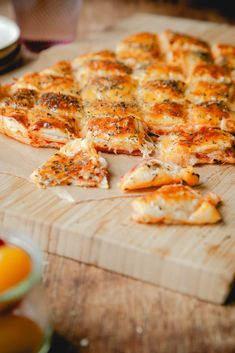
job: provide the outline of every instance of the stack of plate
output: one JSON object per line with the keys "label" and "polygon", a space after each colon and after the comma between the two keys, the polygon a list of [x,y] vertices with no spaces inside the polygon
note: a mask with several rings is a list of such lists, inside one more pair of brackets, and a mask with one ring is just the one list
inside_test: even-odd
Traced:
{"label": "stack of plate", "polygon": [[16,64],[19,60],[20,56],[20,31],[18,26],[12,21],[5,17],[1,16],[0,17],[0,73],[5,71],[16,65]]}

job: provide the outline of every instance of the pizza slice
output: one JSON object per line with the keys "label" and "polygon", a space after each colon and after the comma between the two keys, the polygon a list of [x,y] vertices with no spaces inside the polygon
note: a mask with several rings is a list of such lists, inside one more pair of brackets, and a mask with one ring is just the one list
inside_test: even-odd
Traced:
{"label": "pizza slice", "polygon": [[188,106],[188,110],[189,122],[192,127],[196,130],[200,130],[202,128],[215,128],[230,132],[231,133],[235,133],[235,113],[229,110],[229,108],[225,104],[217,102],[206,102],[199,104],[193,104]]}
{"label": "pizza slice", "polygon": [[201,129],[200,131],[188,133],[186,132],[171,133],[167,135],[162,135],[156,138],[155,149],[156,157],[163,161],[175,163],[182,166],[201,164],[215,164],[220,163],[235,164],[235,137],[229,133],[221,130],[213,129]]}
{"label": "pizza slice", "polygon": [[181,81],[167,80],[156,80],[152,81],[149,81],[139,86],[138,91],[138,96],[141,103],[149,105],[153,105],[155,103],[161,103],[164,101],[170,101],[179,103],[183,103],[184,101],[185,84]]}
{"label": "pizza slice", "polygon": [[135,190],[152,187],[158,187],[163,185],[179,183],[184,182],[190,185],[197,185],[199,182],[199,175],[195,173],[194,169],[190,166],[186,168],[182,168],[175,164],[170,164],[159,160],[155,158],[149,158],[141,162],[133,168],[122,177],[119,185],[122,191],[126,191]]}
{"label": "pizza slice", "polygon": [[43,93],[39,98],[36,107],[29,111],[29,120],[30,124],[29,129],[29,134],[35,146],[42,147],[59,147],[72,139],[81,135],[82,117],[82,109],[81,104],[77,97],[56,93]]}
{"label": "pizza slice", "polygon": [[203,196],[198,192],[191,189],[190,187],[176,184],[176,185],[163,186],[159,189],[153,192],[135,199],[132,204],[133,212],[133,218],[136,222],[145,223],[185,224],[199,225],[216,223],[221,220],[221,216],[217,208],[218,205],[221,201],[220,197],[214,193],[208,193],[207,195]]}
{"label": "pizza slice", "polygon": [[213,46],[213,52],[215,59],[216,63],[228,69],[230,72],[233,79],[234,81],[235,77],[235,46],[230,45],[226,44],[218,43]]}
{"label": "pizza slice", "polygon": [[233,95],[233,88],[226,84],[202,81],[198,81],[191,85],[190,86],[187,90],[186,95],[188,100],[196,104],[199,104],[205,102],[222,102],[226,103],[230,101]]}
{"label": "pizza slice", "polygon": [[108,173],[106,160],[97,153],[92,143],[86,140],[80,139],[75,139],[64,146],[56,153],[48,159],[45,163],[32,173],[30,177],[33,182],[40,188],[44,188],[52,186],[65,185],[70,185],[86,187],[109,188],[107,178]]}
{"label": "pizza slice", "polygon": [[93,77],[105,77],[120,76],[124,76],[130,74],[131,72],[130,68],[125,65],[122,63],[116,61],[106,60],[90,60],[92,61],[85,62],[76,72],[76,78],[79,82],[80,86],[84,86],[88,80],[92,78]]}
{"label": "pizza slice", "polygon": [[83,55],[81,55],[77,57],[71,61],[72,68],[76,76],[77,69],[78,70],[85,64],[91,61],[96,60],[115,61],[116,61],[116,56],[114,52],[110,50],[102,50],[100,51],[87,53]]}
{"label": "pizza slice", "polygon": [[189,78],[188,77],[188,82],[191,84],[199,81],[203,81],[215,83],[227,84],[231,84],[231,76],[228,70],[225,68],[221,66],[213,64],[202,64],[204,65],[199,65],[195,66]]}
{"label": "pizza slice", "polygon": [[187,107],[185,104],[181,104],[169,101],[164,101],[161,103],[156,103],[152,106],[146,105],[144,109],[143,119],[148,127],[150,132],[154,134],[159,134],[173,132],[182,131],[191,126],[188,126],[188,120]]}
{"label": "pizza slice", "polygon": [[125,38],[117,45],[116,50],[117,59],[122,62],[134,69],[142,68],[151,63],[160,60],[160,49],[159,40],[157,34],[153,33],[145,32],[134,34]]}
{"label": "pizza slice", "polygon": [[37,95],[36,91],[27,89],[20,89],[13,94],[3,99],[0,103],[0,132],[19,141],[28,144],[32,143],[30,137],[28,133],[29,123],[29,111],[35,104],[37,100]]}
{"label": "pizza slice", "polygon": [[149,155],[150,152],[152,152],[153,146],[148,137],[146,131],[146,126],[138,119],[132,116],[111,116],[106,118],[91,118],[87,121],[86,126],[86,132],[89,137],[93,142],[96,148],[101,151],[106,152],[119,154],[140,155]]}
{"label": "pizza slice", "polygon": [[169,64],[163,63],[165,64],[156,63],[149,65],[145,70],[140,72],[143,76],[139,79],[144,82],[158,80],[184,81],[185,77],[181,68],[180,67],[173,64]]}
{"label": "pizza slice", "polygon": [[102,77],[94,77],[87,81],[86,85],[81,89],[81,97],[85,103],[97,101],[108,101],[112,103],[119,103],[123,102],[131,104],[135,99],[135,91],[137,86],[137,82],[132,79],[130,75],[120,76],[105,77],[101,76]]}
{"label": "pizza slice", "polygon": [[169,51],[165,53],[166,59],[166,61],[170,64],[178,65],[186,76],[190,75],[196,66],[201,65],[206,65],[213,64],[213,59],[211,53],[198,50],[196,51],[192,51],[188,50],[184,51],[180,50],[169,50]]}

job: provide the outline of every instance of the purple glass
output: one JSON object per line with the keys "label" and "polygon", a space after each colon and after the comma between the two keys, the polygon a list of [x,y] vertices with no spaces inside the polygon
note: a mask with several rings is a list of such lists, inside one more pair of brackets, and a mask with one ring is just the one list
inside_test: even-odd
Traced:
{"label": "purple glass", "polygon": [[21,39],[27,48],[34,52],[39,52],[56,44],[64,44],[69,43],[75,40],[78,18],[82,0],[12,0],[16,15],[16,19],[21,31]]}

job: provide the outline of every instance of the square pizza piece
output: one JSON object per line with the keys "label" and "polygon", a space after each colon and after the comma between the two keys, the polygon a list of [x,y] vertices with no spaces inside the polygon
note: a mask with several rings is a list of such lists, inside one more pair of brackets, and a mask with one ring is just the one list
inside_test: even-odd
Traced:
{"label": "square pizza piece", "polygon": [[140,78],[141,81],[144,82],[155,80],[167,80],[180,81],[184,81],[185,79],[182,69],[178,66],[172,64],[172,65],[163,64],[155,63],[156,64],[149,65],[145,70],[140,72],[142,75]]}
{"label": "square pizza piece", "polygon": [[88,80],[97,77],[102,77],[122,76],[129,75],[131,72],[130,68],[125,65],[122,63],[116,61],[102,60],[93,60],[86,62],[79,68],[77,70],[75,74],[76,78],[79,82],[80,86],[84,86]]}
{"label": "square pizza piece", "polygon": [[84,105],[84,111],[86,118],[86,119],[93,118],[103,118],[105,119],[109,117],[134,117],[139,119],[139,120],[143,119],[143,113],[138,105],[134,100],[131,104],[123,102],[119,103],[112,103],[105,101],[95,101],[91,103],[89,103]]}
{"label": "square pizza piece", "polygon": [[233,95],[233,87],[230,86],[226,84],[218,83],[203,81],[198,81],[191,85],[190,86],[187,91],[186,94],[188,100],[196,104],[199,104],[205,102],[219,102],[228,103],[231,99]]}
{"label": "square pizza piece", "polygon": [[174,184],[176,185],[163,186],[156,191],[153,192],[135,199],[132,204],[133,210],[133,219],[138,222],[143,223],[154,223],[177,224],[192,224],[199,225],[216,223],[221,220],[221,216],[217,208],[218,205],[221,201],[220,197],[214,193],[211,192],[203,197],[200,193],[187,186]]}
{"label": "square pizza piece", "polygon": [[67,185],[71,185],[85,187],[91,187],[108,188],[107,173],[108,175],[106,160],[97,153],[93,145],[86,140],[79,139],[75,139],[64,146],[56,153],[48,159],[45,163],[32,173],[31,179],[38,187],[45,188],[50,186]]}
{"label": "square pizza piece", "polygon": [[146,128],[144,124],[139,120],[132,116],[121,117],[119,116],[111,116],[106,118],[91,118],[87,121],[86,126],[87,137],[91,139],[95,146],[97,150],[119,154],[140,155],[148,155],[152,150],[153,146],[148,140],[146,132]]}
{"label": "square pizza piece", "polygon": [[176,50],[169,50],[166,54],[166,59],[168,63],[178,65],[186,76],[190,75],[195,67],[199,65],[204,65],[213,64],[213,59],[211,53],[198,50],[199,51],[194,51],[186,50],[188,51]]}
{"label": "square pizza piece", "polygon": [[80,102],[76,97],[65,95],[58,93],[44,93],[39,98],[36,107],[29,112],[29,118],[30,122],[29,133],[34,145],[44,147],[60,147],[60,146],[76,136],[80,136],[82,109]]}
{"label": "square pizza piece", "polygon": [[199,81],[203,81],[215,83],[227,84],[231,84],[231,77],[229,71],[221,66],[213,64],[205,64],[201,65],[197,65],[193,70],[189,78],[188,77],[188,82],[191,84]]}
{"label": "square pizza piece", "polygon": [[235,117],[234,112],[230,111],[228,107],[224,103],[210,102],[206,102],[201,104],[189,105],[188,108],[189,124],[196,130],[203,128],[217,128],[231,133],[235,133]]}
{"label": "square pizza piece", "polygon": [[172,50],[189,51],[193,51],[210,52],[210,48],[208,43],[203,40],[193,36],[191,36],[177,32],[175,32],[169,29],[167,29],[161,33],[160,38],[162,46],[163,47],[165,51]]}
{"label": "square pizza piece", "polygon": [[176,163],[177,164],[183,166],[199,164],[207,164],[220,163],[235,164],[235,137],[229,133],[220,130],[212,129],[203,129],[193,133],[183,133],[181,132],[164,135],[159,136],[156,141],[156,157],[163,161]]}
{"label": "square pizza piece", "polygon": [[184,102],[185,83],[181,81],[167,80],[156,80],[152,81],[149,81],[139,86],[138,91],[139,102],[148,105],[153,105],[156,103],[161,103],[165,101],[170,101],[180,103]]}
{"label": "square pizza piece", "polygon": [[187,109],[185,105],[173,102],[166,101],[161,103],[155,103],[153,107],[147,108],[144,112],[144,122],[148,125],[149,131],[155,134],[168,133],[170,132],[183,130],[186,128],[188,120]]}
{"label": "square pizza piece", "polygon": [[137,82],[128,75],[124,76],[100,77],[94,77],[87,81],[86,85],[82,88],[81,92],[81,96],[85,105],[89,102],[100,101],[108,101],[112,103],[119,103],[123,102],[127,103],[131,103],[135,100],[134,96],[137,85]]}
{"label": "square pizza piece", "polygon": [[10,96],[7,97],[0,102],[0,132],[1,132],[21,142],[28,144],[32,142],[28,133],[29,121],[29,110],[35,106],[38,96],[36,91],[27,89],[20,89]]}
{"label": "square pizza piece", "polygon": [[144,32],[140,33],[134,34],[125,38],[117,45],[116,49],[117,59],[122,62],[134,69],[144,68],[147,65],[160,59],[160,49],[158,37],[155,33]]}
{"label": "square pizza piece", "polygon": [[226,44],[220,44],[220,43],[213,46],[213,52],[216,62],[220,65],[230,70],[233,80],[235,79],[235,46],[230,45]]}
{"label": "square pizza piece", "polygon": [[90,52],[83,55],[81,55],[77,57],[71,61],[72,69],[75,74],[83,65],[91,61],[101,60],[110,61],[116,61],[116,56],[114,52],[110,50],[100,50],[102,51],[94,52]]}

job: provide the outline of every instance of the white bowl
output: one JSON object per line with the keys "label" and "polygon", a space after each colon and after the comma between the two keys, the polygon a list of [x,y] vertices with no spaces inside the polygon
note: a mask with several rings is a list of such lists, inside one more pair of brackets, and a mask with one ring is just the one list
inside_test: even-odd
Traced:
{"label": "white bowl", "polygon": [[11,46],[15,47],[14,46],[14,44],[19,41],[20,35],[20,30],[16,23],[15,23],[7,18],[2,16],[0,16],[0,54],[3,50],[3,52],[7,51],[9,55],[9,50]]}

